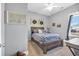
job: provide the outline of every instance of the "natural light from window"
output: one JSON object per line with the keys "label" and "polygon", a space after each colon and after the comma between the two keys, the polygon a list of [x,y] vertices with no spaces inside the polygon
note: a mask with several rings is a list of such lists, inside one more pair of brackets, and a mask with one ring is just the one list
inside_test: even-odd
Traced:
{"label": "natural light from window", "polygon": [[71,19],[70,28],[71,34],[78,35],[79,35],[79,16],[72,16]]}

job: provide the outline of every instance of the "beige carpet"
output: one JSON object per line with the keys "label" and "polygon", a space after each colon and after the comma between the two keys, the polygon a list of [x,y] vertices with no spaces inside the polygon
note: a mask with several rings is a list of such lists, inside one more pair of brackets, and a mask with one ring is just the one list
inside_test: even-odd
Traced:
{"label": "beige carpet", "polygon": [[69,49],[65,46],[63,47],[58,47],[51,50],[46,53],[48,54],[43,54],[43,51],[39,48],[41,47],[37,47],[39,46],[33,42],[29,41],[29,55],[32,56],[73,56]]}

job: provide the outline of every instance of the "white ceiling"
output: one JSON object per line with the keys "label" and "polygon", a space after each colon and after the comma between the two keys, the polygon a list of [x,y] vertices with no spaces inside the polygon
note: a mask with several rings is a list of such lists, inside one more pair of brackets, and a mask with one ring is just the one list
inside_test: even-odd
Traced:
{"label": "white ceiling", "polygon": [[46,8],[45,3],[28,3],[28,10],[32,12],[38,13],[44,15],[49,16],[64,9],[65,9],[70,6],[74,4],[75,3],[54,3],[53,6],[61,6],[59,7],[55,7],[50,11],[46,9],[44,8]]}

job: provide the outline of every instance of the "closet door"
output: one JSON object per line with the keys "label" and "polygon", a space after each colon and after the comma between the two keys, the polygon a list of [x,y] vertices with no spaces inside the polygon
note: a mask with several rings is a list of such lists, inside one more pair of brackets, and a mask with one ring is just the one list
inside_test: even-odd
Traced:
{"label": "closet door", "polygon": [[5,47],[4,34],[4,4],[2,3],[0,3],[0,56],[4,56],[5,54]]}

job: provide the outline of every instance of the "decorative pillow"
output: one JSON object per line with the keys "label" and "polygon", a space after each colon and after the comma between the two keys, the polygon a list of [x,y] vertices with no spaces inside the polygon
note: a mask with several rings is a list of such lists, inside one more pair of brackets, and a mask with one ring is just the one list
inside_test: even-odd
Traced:
{"label": "decorative pillow", "polygon": [[39,28],[38,33],[42,33],[44,32],[40,29]]}
{"label": "decorative pillow", "polygon": [[33,29],[33,33],[38,33],[38,30],[37,29]]}
{"label": "decorative pillow", "polygon": [[49,33],[49,29],[47,28],[48,29],[44,29],[44,33]]}

